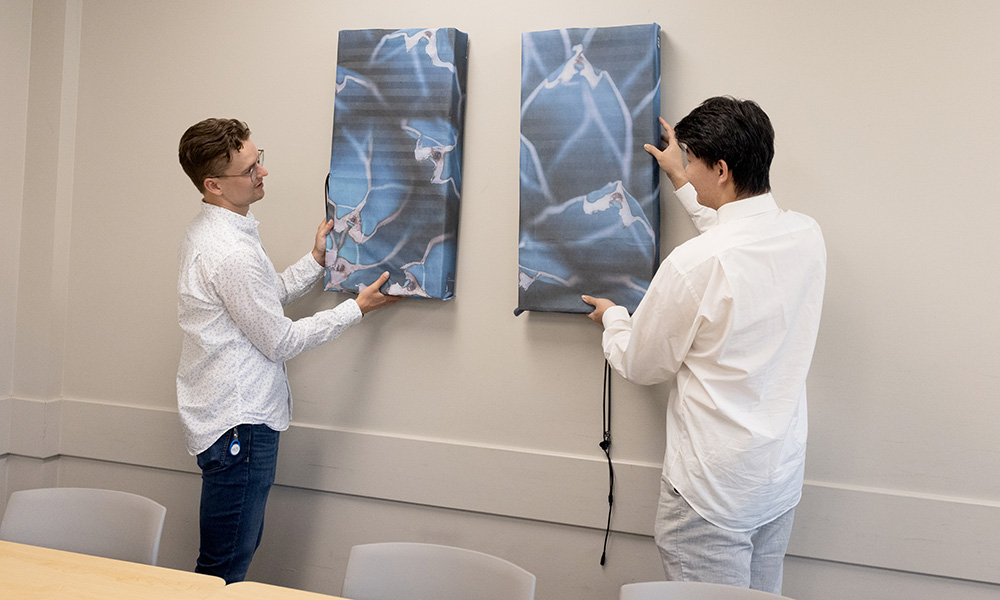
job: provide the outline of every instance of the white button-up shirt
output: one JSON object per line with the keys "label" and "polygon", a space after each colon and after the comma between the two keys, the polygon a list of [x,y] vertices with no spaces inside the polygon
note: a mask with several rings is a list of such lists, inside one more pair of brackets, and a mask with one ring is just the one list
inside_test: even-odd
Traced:
{"label": "white button-up shirt", "polygon": [[801,496],[807,435],[806,380],[817,336],[825,284],[826,251],[819,225],[806,215],[779,209],[770,193],[725,204],[717,212],[698,205],[694,189],[689,183],[676,192],[701,234],[674,249],[661,265],[632,318],[620,305],[605,311],[604,353],[615,370],[634,383],[653,384],[676,378],[667,403],[666,444],[663,475],[703,518],[723,529],[747,532],[771,521],[796,505]]}
{"label": "white button-up shirt", "polygon": [[178,407],[189,451],[193,456],[209,448],[224,432],[240,424],[265,424],[277,431],[287,430],[291,416],[292,402],[284,362],[299,353],[333,339],[363,317],[355,300],[347,300],[334,308],[294,322],[283,314],[283,306],[304,294],[317,281],[324,270],[309,253],[279,275],[262,248],[257,230],[258,223],[251,212],[246,216],[204,202],[201,212],[191,221],[179,251],[178,320],[184,335],[177,380]]}

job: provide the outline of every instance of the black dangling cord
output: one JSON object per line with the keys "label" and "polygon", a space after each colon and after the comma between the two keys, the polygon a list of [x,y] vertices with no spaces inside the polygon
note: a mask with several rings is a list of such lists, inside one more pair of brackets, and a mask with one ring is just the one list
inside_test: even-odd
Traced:
{"label": "black dangling cord", "polygon": [[607,457],[609,470],[609,492],[608,496],[609,508],[606,533],[602,555],[600,561],[601,566],[605,565],[607,546],[609,536],[614,498],[614,472],[610,454],[611,440],[611,365],[606,361],[605,363],[602,406],[603,422],[603,438],[599,445]]}

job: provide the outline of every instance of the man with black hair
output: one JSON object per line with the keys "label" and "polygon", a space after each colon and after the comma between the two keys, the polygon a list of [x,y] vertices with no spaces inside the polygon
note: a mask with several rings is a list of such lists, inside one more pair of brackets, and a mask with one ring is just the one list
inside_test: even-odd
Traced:
{"label": "man with black hair", "polygon": [[243,580],[262,536],[266,502],[275,477],[279,432],[288,428],[293,404],[284,362],[302,352],[338,337],[344,330],[361,321],[363,315],[399,300],[378,291],[388,273],[340,305],[294,322],[283,313],[283,306],[307,292],[323,273],[327,235],[334,223],[326,220],[317,228],[310,252],[281,273],[276,272],[259,239],[256,220],[249,208],[264,197],[263,149],[256,148],[246,124],[236,119],[207,119],[188,128],[179,142],[179,162],[202,196],[200,210],[188,228],[179,251],[178,320],[184,335],[177,380],[178,407],[188,449],[202,471],[200,518],[200,551],[195,571],[218,576],[230,583]]}
{"label": "man with black hair", "polygon": [[707,100],[676,124],[676,132],[662,119],[664,149],[645,146],[669,178],[700,234],[675,248],[661,264],[634,315],[605,298],[582,297],[596,309],[587,316],[604,326],[603,349],[610,366],[629,381],[647,385],[674,380],[667,402],[666,444],[655,536],[668,580],[707,581],[780,593],[783,561],[802,487],[807,433],[806,380],[818,331],[825,283],[826,253],[821,230],[811,217],[778,208],[770,192],[769,171],[774,152],[774,132],[766,113],[752,101],[717,96]]}

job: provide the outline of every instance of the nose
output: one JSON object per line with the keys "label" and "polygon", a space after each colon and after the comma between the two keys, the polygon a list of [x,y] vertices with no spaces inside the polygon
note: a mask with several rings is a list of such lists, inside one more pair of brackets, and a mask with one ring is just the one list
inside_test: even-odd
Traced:
{"label": "nose", "polygon": [[262,165],[258,165],[257,169],[259,178],[262,178],[268,175],[268,170]]}

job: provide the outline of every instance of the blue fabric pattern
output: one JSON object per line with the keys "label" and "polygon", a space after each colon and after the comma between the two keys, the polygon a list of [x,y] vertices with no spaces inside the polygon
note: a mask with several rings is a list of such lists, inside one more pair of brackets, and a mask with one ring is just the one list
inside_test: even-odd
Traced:
{"label": "blue fabric pattern", "polygon": [[660,83],[659,25],[650,24],[620,27],[551,30],[522,34],[520,189],[519,288],[517,314],[525,310],[583,313],[593,310],[579,298],[582,293],[609,298],[634,312],[659,264],[659,168],[642,145],[659,143]]}
{"label": "blue fabric pattern", "polygon": [[458,218],[461,193],[462,140],[467,62],[467,35],[454,29],[357,30],[340,31],[333,135],[326,215],[336,223],[327,241],[325,290],[357,292],[387,270],[391,275],[382,292],[392,295],[445,299],[454,297]]}

